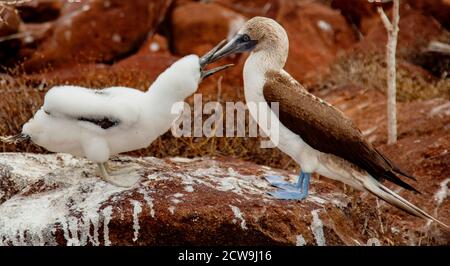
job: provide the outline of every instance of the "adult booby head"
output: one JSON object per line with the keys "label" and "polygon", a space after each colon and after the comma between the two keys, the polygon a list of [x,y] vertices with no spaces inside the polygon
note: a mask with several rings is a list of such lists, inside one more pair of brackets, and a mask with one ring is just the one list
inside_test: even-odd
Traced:
{"label": "adult booby head", "polygon": [[[279,199],[292,200],[301,200],[307,197],[311,173],[316,172],[323,176],[343,182],[357,189],[366,190],[394,205],[416,216],[431,219],[445,225],[427,213],[381,184],[380,180],[386,179],[409,190],[418,191],[402,180],[397,175],[414,178],[402,170],[365,140],[361,132],[348,117],[325,101],[311,94],[305,89],[283,69],[288,56],[289,44],[287,33],[282,26],[272,19],[261,17],[256,17],[249,20],[230,41],[213,55],[211,62],[232,54],[246,52],[251,52],[245,63],[243,72],[245,97],[247,102],[262,103],[268,112],[277,117],[280,124],[277,141],[273,141],[279,149],[290,156],[300,165],[302,170],[296,184],[287,183],[280,177],[272,176],[266,178],[270,183],[281,189],[270,194]],[[267,134],[272,138],[273,133],[262,120],[258,115],[257,111],[249,106],[250,113],[257,122],[262,130],[272,134]],[[270,108],[268,103],[278,102],[279,113],[275,114]]]}
{"label": "adult booby head", "polygon": [[249,52],[256,53],[260,52],[265,54],[268,58],[262,63],[264,63],[263,67],[273,70],[279,70],[283,68],[287,60],[289,48],[289,42],[287,34],[284,28],[277,22],[271,19],[263,17],[255,17],[248,21],[244,25],[233,38],[214,54],[210,61],[213,62],[230,55],[238,53]]}

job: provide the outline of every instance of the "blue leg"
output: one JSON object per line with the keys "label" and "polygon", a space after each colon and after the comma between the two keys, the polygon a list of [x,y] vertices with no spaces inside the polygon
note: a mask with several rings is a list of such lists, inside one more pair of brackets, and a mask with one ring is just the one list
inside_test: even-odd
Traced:
{"label": "blue leg", "polygon": [[297,191],[301,186],[303,182],[304,178],[304,173],[302,172],[300,172],[300,174],[298,178],[297,183],[292,183],[284,181],[283,177],[279,176],[267,176],[266,179],[271,185],[279,188],[284,190],[293,191]]}
{"label": "blue leg", "polygon": [[278,199],[291,200],[301,200],[305,199],[308,195],[308,192],[311,174],[309,173],[303,173],[303,181],[302,179],[301,187],[298,187],[297,190],[278,190],[274,192],[269,192],[269,194]]}

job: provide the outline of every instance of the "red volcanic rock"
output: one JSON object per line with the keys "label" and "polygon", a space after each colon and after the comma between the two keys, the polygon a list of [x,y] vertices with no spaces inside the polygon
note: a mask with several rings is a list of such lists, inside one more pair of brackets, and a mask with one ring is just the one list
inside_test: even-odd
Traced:
{"label": "red volcanic rock", "polygon": [[[444,34],[444,30],[438,21],[429,16],[425,15],[421,12],[413,9],[406,8],[402,8],[400,16],[398,43],[397,54],[401,56],[407,54],[418,53],[429,45],[430,41],[436,40]],[[355,49],[366,54],[376,52],[384,53],[387,40],[387,31],[379,18],[374,18],[367,34],[362,41],[355,45]]]}
{"label": "red volcanic rock", "polygon": [[[290,52],[286,68],[295,78],[303,80],[326,67],[334,59],[338,52],[351,46],[356,40],[355,35],[343,16],[338,12],[318,3],[298,3],[294,1],[283,1],[276,5],[276,20],[282,24],[287,31],[290,39]],[[233,11],[215,4],[190,3],[177,8],[174,12],[172,22],[174,30],[173,45],[178,53],[183,54],[194,53],[201,54],[210,49],[212,45],[217,43],[239,29],[245,20]],[[217,1],[221,4],[232,7],[241,4],[233,1]]]}
{"label": "red volcanic rock", "polygon": [[161,73],[173,63],[177,58],[168,54],[160,53],[138,53],[120,61],[112,65],[99,64],[95,63],[83,64],[76,64],[72,66],[63,66],[56,69],[37,74],[31,74],[26,76],[27,80],[32,84],[48,83],[54,85],[68,84],[84,86],[92,88],[100,88],[114,86],[125,86],[143,90],[148,89],[151,84],[157,77]]}
{"label": "red volcanic rock", "polygon": [[18,50],[20,46],[20,40],[16,38],[10,38],[15,34],[19,32],[19,28],[21,21],[16,9],[13,7],[0,5],[0,65],[3,65],[7,60],[15,55]]}
{"label": "red volcanic rock", "polygon": [[[198,158],[194,159],[178,158],[157,159],[150,157],[143,158],[119,157],[111,161],[114,166],[131,166],[134,171],[119,178],[140,178],[132,188],[120,188],[104,182],[96,175],[96,164],[63,154],[44,155],[11,153],[0,155],[1,194],[0,203],[0,243],[4,245],[317,245],[418,244],[423,233],[440,244],[447,244],[448,240],[439,238],[440,230],[433,225],[427,226],[425,221],[407,216],[408,221],[403,221],[396,213],[387,215],[384,210],[393,208],[382,204],[379,211],[373,201],[370,205],[360,201],[352,201],[350,197],[339,191],[338,187],[322,179],[313,178],[309,197],[305,201],[289,202],[273,199],[265,192],[273,190],[262,177],[277,173],[293,180],[295,176],[284,171],[229,158]],[[440,198],[442,204],[448,204],[447,198]]]}
{"label": "red volcanic rock", "polygon": [[[286,70],[293,76],[301,81],[307,80],[312,76],[326,68],[334,59],[339,52],[348,48],[356,42],[356,36],[344,18],[339,12],[317,3],[302,3],[290,2],[291,7],[287,6],[282,9],[282,13],[278,14],[279,21],[287,31],[289,37],[290,43],[289,57],[286,66]],[[285,4],[288,4],[286,0]]]}
{"label": "red volcanic rock", "polygon": [[349,22],[354,24],[359,27],[363,19],[379,14],[377,12],[377,7],[380,6],[387,7],[391,5],[390,3],[386,4],[372,3],[367,0],[360,1],[346,0],[334,0],[330,3],[332,7],[340,10],[342,14],[346,17]]}
{"label": "red volcanic rock", "polygon": [[193,53],[198,54],[202,54],[206,52],[222,40],[236,33],[245,22],[245,20],[243,16],[229,9],[216,4],[191,2],[180,6],[173,11],[171,24],[173,29],[172,36],[172,46],[177,54],[184,55]]}
{"label": "red volcanic rock", "polygon": [[16,9],[14,7],[8,6],[2,6],[2,8],[0,8],[0,37],[4,37],[18,32],[21,21]]}
{"label": "red volcanic rock", "polygon": [[63,5],[64,1],[58,0],[28,0],[15,4],[16,8],[17,8],[22,19],[26,23],[40,23],[57,19],[59,17],[61,8]]}
{"label": "red volcanic rock", "polygon": [[212,2],[216,3],[231,9],[242,14],[243,14],[249,18],[256,16],[263,16],[268,17],[275,18],[279,8],[283,3],[284,0],[254,0],[250,1],[232,0],[213,0]]}
{"label": "red volcanic rock", "polygon": [[[362,33],[366,34],[369,29],[366,24],[365,20],[370,19],[374,17],[378,18],[377,6],[383,6],[383,7],[388,15],[392,12],[386,10],[389,10],[393,3],[378,4],[380,3],[371,3],[367,1],[339,0],[335,0],[330,4],[334,8],[339,9],[349,22],[354,24],[359,27]],[[450,1],[446,0],[406,0],[401,2],[402,9],[413,8],[427,15],[431,15],[441,23],[444,27],[449,28],[450,26]]]}
{"label": "red volcanic rock", "polygon": [[165,37],[158,34],[152,34],[154,35],[148,37],[146,41],[142,44],[140,49],[139,50],[136,54],[142,55],[149,54],[157,54],[155,53],[162,54],[170,54],[169,45],[167,40]]}
{"label": "red volcanic rock", "polygon": [[163,17],[170,1],[164,0],[159,1],[141,0],[132,1],[110,0],[84,0],[79,3],[75,2],[66,2],[61,10],[61,15],[52,26],[51,33],[47,40],[42,43],[32,57],[24,63],[25,69],[29,71],[36,71],[48,65],[55,67],[56,66],[78,63],[105,62],[110,62],[122,57],[140,45],[150,31],[154,30]]}
{"label": "red volcanic rock", "polygon": [[435,0],[431,1],[427,0],[408,0],[404,1],[414,8],[418,9],[427,14],[429,14],[436,18],[442,25],[448,29],[450,28],[450,0]]}
{"label": "red volcanic rock", "polygon": [[146,90],[157,77],[173,63],[179,58],[177,58],[169,54],[159,53],[138,53],[118,62],[112,66],[110,75],[114,75],[119,77],[116,83],[123,85]]}
{"label": "red volcanic rock", "polygon": [[119,85],[145,89],[155,80],[157,76],[172,64],[177,58],[171,55],[168,49],[167,39],[157,33],[148,38],[136,53],[117,62],[111,65],[96,63],[87,63],[83,64],[79,63],[69,66],[63,66],[42,73],[26,75],[30,82],[38,84],[43,80],[52,84],[76,84],[91,87],[96,87],[117,86]]}

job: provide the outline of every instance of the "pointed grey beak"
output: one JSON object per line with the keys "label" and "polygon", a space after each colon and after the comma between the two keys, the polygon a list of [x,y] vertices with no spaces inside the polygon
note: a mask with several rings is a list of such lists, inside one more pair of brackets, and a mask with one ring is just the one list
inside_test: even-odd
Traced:
{"label": "pointed grey beak", "polygon": [[224,46],[219,50],[214,53],[208,61],[213,62],[230,55],[238,53],[242,53],[248,51],[250,51],[254,49],[258,42],[257,40],[251,40],[249,36],[246,34],[239,34],[234,37]]}
{"label": "pointed grey beak", "polygon": [[217,72],[221,71],[232,66],[234,66],[234,64],[228,64],[226,65],[225,65],[208,70],[207,71],[201,70],[201,77],[200,75],[201,80],[202,80],[212,75]]}
{"label": "pointed grey beak", "polygon": [[211,59],[217,51],[218,50],[226,43],[226,40],[222,40],[222,41],[206,54],[200,58],[201,76],[201,80],[210,76],[214,74],[215,73],[230,67],[234,65],[233,64],[229,64],[218,67],[208,70],[204,71],[203,69],[210,63],[212,62]]}
{"label": "pointed grey beak", "polygon": [[200,59],[200,65],[202,69],[208,64],[212,62],[211,59],[214,55],[226,42],[226,40],[222,40],[222,41],[218,43],[215,47],[203,56]]}

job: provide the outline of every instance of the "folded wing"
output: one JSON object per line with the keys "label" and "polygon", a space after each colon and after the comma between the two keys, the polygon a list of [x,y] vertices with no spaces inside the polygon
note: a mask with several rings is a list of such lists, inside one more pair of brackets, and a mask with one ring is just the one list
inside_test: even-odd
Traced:
{"label": "folded wing", "polygon": [[133,101],[130,101],[130,95],[140,92],[133,89],[123,88],[115,90],[108,89],[104,90],[93,90],[75,86],[58,86],[49,90],[45,97],[43,108],[46,113],[51,116],[66,119],[81,121],[80,124],[89,127],[93,126],[105,130],[119,126],[126,127],[133,125],[139,118],[139,111]]}
{"label": "folded wing", "polygon": [[350,119],[346,117],[343,113],[324,101],[307,92],[301,85],[286,73],[270,72],[267,75],[266,83],[264,87],[264,96],[267,102],[279,102],[279,119],[281,123],[295,133],[301,136],[304,141],[313,148],[322,152],[332,154],[341,157],[365,170],[372,176],[377,179],[386,179],[409,190],[418,191],[410,185],[401,180],[395,173],[401,174],[410,178],[413,178],[402,171],[364,139],[361,132]]}

